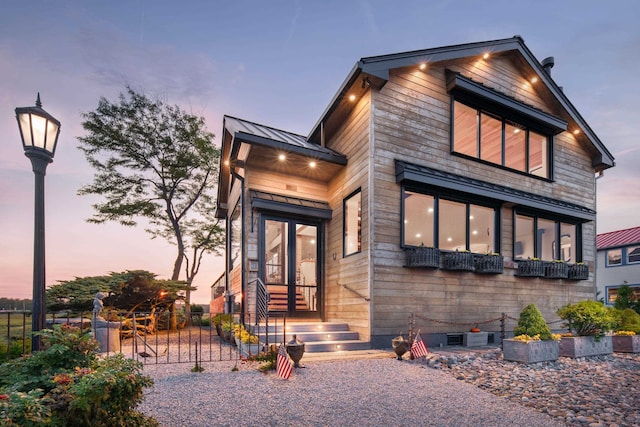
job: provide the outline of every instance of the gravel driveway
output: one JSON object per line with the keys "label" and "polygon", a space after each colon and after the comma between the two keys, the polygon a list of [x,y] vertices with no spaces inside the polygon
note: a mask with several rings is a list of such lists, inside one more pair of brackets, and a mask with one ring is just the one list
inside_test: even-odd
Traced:
{"label": "gravel driveway", "polygon": [[289,380],[279,379],[272,370],[269,374],[259,373],[257,364],[242,364],[239,371],[231,372],[234,362],[203,363],[204,373],[190,373],[191,364],[153,365],[144,366],[145,373],[155,379],[155,385],[147,391],[145,400],[139,409],[155,418],[164,426],[398,426],[403,425],[426,426],[538,426],[561,426],[552,417],[493,395],[474,386],[457,380],[449,373],[428,367],[417,361],[397,361],[390,352],[381,357],[352,360],[301,360],[306,368],[296,369]]}

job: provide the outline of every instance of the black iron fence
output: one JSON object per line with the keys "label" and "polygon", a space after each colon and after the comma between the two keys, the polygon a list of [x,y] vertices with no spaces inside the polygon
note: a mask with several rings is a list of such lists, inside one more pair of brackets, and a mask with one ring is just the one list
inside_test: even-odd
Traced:
{"label": "black iron fence", "polygon": [[[191,319],[186,319],[183,312],[145,312],[127,313],[105,310],[101,313],[105,318],[97,321],[95,330],[92,325],[90,312],[74,314],[69,313],[50,315],[47,320],[47,327],[51,327],[55,324],[69,324],[94,335],[100,344],[100,351],[105,354],[119,353],[147,364],[178,363],[193,363],[238,360],[245,351],[237,347],[235,342],[222,340],[212,322],[211,316],[207,313],[192,313]],[[7,360],[31,353],[31,313],[27,311],[0,311],[0,327],[5,332],[0,334],[0,360]]]}

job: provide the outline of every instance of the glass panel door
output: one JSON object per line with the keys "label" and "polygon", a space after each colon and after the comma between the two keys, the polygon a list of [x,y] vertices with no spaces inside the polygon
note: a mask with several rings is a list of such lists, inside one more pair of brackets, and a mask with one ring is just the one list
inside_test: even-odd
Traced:
{"label": "glass panel door", "polygon": [[317,226],[301,224],[296,224],[296,258],[295,263],[296,273],[295,312],[317,312]]}
{"label": "glass panel door", "polygon": [[318,226],[294,220],[265,219],[263,230],[263,267],[264,281],[270,294],[269,311],[285,312],[290,316],[316,315],[318,308],[318,279],[319,275],[318,258]]}

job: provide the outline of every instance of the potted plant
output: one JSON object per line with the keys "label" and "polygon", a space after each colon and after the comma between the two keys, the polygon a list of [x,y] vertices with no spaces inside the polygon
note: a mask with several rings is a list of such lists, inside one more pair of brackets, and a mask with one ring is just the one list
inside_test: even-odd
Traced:
{"label": "potted plant", "polygon": [[475,255],[474,266],[476,273],[493,274],[501,274],[503,271],[503,257],[498,253],[491,253],[484,255]]}
{"label": "potted plant", "polygon": [[575,264],[569,265],[568,274],[568,279],[575,280],[587,280],[589,276],[589,270],[587,265],[581,262]]}
{"label": "potted plant", "polygon": [[553,261],[545,264],[545,277],[550,278],[567,278],[568,276],[569,266],[562,260],[553,260]]}
{"label": "potted plant", "polygon": [[572,336],[563,336],[560,343],[560,356],[581,357],[608,354],[612,353],[612,337],[604,335],[613,329],[616,324],[612,311],[599,301],[585,300],[574,304],[568,304],[557,310],[558,317],[565,320],[565,324]]}
{"label": "potted plant", "polygon": [[421,246],[407,249],[406,254],[406,267],[418,267],[439,268],[440,264],[440,253],[439,249],[432,247],[426,247],[422,244]]}
{"label": "potted plant", "polygon": [[541,277],[545,275],[544,263],[538,258],[530,258],[526,260],[517,260],[517,268],[516,275],[524,277]]}
{"label": "potted plant", "polygon": [[472,253],[466,250],[462,251],[455,250],[457,251],[443,252],[442,257],[442,268],[448,270],[474,271],[474,257]]}
{"label": "potted plant", "polygon": [[559,342],[560,336],[556,334],[552,334],[549,327],[538,308],[533,304],[529,304],[521,311],[517,326],[514,330],[515,338],[503,340],[503,359],[525,363],[533,363],[557,360],[559,353]]}
{"label": "potted plant", "polygon": [[640,322],[640,315],[634,310],[630,308],[623,309],[625,310],[615,309],[614,311],[614,315],[616,319],[616,329],[612,337],[613,351],[616,352],[625,352],[636,353],[640,352]]}

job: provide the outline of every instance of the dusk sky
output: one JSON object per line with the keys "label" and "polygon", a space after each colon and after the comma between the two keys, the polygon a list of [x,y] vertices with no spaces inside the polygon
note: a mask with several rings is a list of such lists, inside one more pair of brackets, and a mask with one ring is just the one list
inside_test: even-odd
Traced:
{"label": "dusk sky", "polygon": [[[78,148],[77,137],[84,135],[81,113],[95,110],[101,95],[113,101],[127,85],[205,118],[218,146],[224,114],[307,135],[357,60],[364,57],[521,35],[538,60],[554,55],[552,76],[615,158],[617,165],[598,180],[597,233],[640,226],[640,118],[640,1],[618,1],[434,1],[169,1],[134,0],[122,1],[22,1],[3,2],[0,18],[0,234],[0,297],[30,298],[32,290],[34,177],[29,160],[23,155],[14,108],[33,105],[38,91],[45,109],[63,123],[54,162],[48,166],[46,178],[46,236],[47,286],[77,277],[100,275],[132,269],[146,269],[164,279],[170,276],[177,249],[162,240],[153,240],[140,228],[125,228],[116,223],[97,225],[87,223],[95,198],[77,195],[78,188],[92,181],[93,171]],[[223,271],[223,258],[208,256],[195,282],[194,302],[208,303],[211,285]]]}

